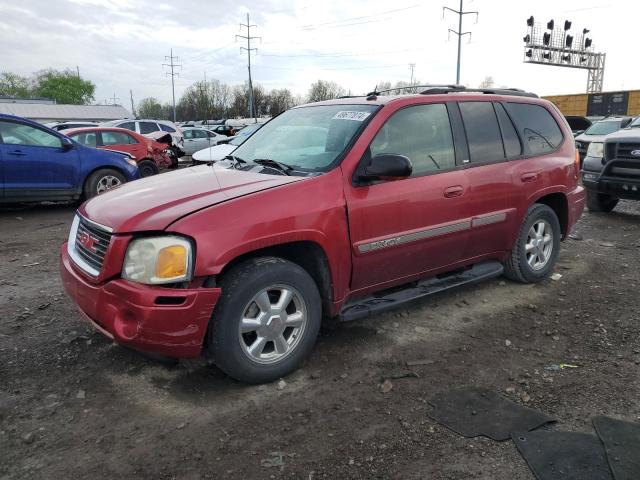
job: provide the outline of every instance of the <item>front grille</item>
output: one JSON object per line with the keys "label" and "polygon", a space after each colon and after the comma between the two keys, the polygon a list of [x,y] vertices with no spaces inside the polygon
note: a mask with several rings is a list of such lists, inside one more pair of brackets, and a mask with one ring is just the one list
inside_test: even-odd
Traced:
{"label": "front grille", "polygon": [[79,221],[75,239],[75,250],[80,259],[81,259],[92,268],[99,272],[102,268],[104,260],[111,238],[112,234],[95,224],[88,221],[82,217],[79,217]]}
{"label": "front grille", "polygon": [[629,159],[636,160],[640,161],[640,156],[634,155],[630,152],[640,152],[640,143],[634,142],[636,143],[617,143],[617,150],[616,157],[622,159]]}

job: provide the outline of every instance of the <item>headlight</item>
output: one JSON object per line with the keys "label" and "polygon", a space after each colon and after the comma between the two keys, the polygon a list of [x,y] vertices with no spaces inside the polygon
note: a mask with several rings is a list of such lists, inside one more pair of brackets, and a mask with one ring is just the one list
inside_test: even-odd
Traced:
{"label": "headlight", "polygon": [[587,153],[587,156],[599,158],[603,158],[603,143],[601,142],[592,142],[589,146]]}
{"label": "headlight", "polygon": [[590,181],[595,181],[597,180],[599,175],[597,174],[592,173],[588,173],[584,172],[583,175],[583,180]]}
{"label": "headlight", "polygon": [[147,284],[162,284],[186,281],[191,279],[193,266],[192,249],[191,243],[182,237],[172,236],[164,236],[135,239],[128,245],[123,267],[122,277],[131,281]]}

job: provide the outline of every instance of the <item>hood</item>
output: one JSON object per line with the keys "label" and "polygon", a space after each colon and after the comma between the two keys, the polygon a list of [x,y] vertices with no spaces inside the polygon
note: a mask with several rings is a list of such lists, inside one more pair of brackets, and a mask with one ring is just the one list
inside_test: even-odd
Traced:
{"label": "hood", "polygon": [[640,143],[640,127],[635,127],[633,128],[629,128],[615,132],[606,136],[606,141],[610,141],[627,140]]}
{"label": "hood", "polygon": [[303,180],[303,177],[272,175],[239,171],[217,166],[203,165],[143,178],[124,185],[94,198],[82,205],[79,210],[81,214],[98,223],[112,228],[117,233],[163,230],[178,219],[201,209],[263,190]]}
{"label": "hood", "polygon": [[194,153],[192,157],[193,160],[201,162],[218,161],[223,159],[227,155],[234,151],[238,146],[227,144],[221,144],[208,148],[204,149]]}
{"label": "hood", "polygon": [[576,139],[574,140],[586,143],[597,142],[603,142],[606,135],[586,135],[583,133],[574,138]]}

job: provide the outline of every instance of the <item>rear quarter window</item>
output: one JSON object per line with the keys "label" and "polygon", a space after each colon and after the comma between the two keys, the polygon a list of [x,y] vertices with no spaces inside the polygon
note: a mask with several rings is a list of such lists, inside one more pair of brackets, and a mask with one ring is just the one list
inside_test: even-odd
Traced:
{"label": "rear quarter window", "polygon": [[545,108],[539,105],[522,103],[506,103],[506,109],[515,122],[524,144],[524,154],[533,156],[546,154],[554,151],[559,147],[563,140],[563,135],[561,130],[557,123],[549,111]]}

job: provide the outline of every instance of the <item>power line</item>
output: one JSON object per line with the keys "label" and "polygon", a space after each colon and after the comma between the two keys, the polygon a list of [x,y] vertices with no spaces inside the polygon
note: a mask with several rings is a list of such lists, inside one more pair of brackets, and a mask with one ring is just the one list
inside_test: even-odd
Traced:
{"label": "power line", "polygon": [[376,14],[354,17],[326,22],[313,24],[304,25],[300,27],[303,30],[311,30],[316,28],[330,25],[339,24],[352,21],[378,17],[387,14],[394,13],[411,9],[417,8],[421,6],[421,4],[416,4],[409,6],[390,10],[386,11],[380,12]]}
{"label": "power line", "polygon": [[371,56],[375,56],[408,52],[423,51],[427,48],[412,48],[410,49],[406,49],[386,51],[351,52],[343,52],[325,53],[293,54],[289,55],[283,54],[276,54],[260,53],[259,56],[268,57],[290,58],[307,57],[317,58],[346,57]]}
{"label": "power line", "polygon": [[479,13],[476,11],[463,11],[463,1],[465,0],[460,0],[460,5],[459,10],[455,10],[451,8],[447,7],[443,7],[443,19],[445,13],[447,10],[456,14],[459,18],[458,26],[458,30],[448,29],[449,35],[452,33],[458,37],[457,63],[456,84],[460,84],[461,53],[461,41],[463,36],[467,35],[471,36],[471,31],[462,32],[462,24],[464,15],[472,14],[476,14],[476,22],[477,22]]}
{"label": "power line", "polygon": [[246,36],[240,35],[236,35],[236,41],[238,37],[239,38],[245,39],[247,43],[247,47],[240,47],[241,51],[246,49],[247,55],[248,65],[249,99],[249,114],[250,118],[253,118],[255,112],[253,94],[251,71],[251,51],[257,52],[257,48],[251,48],[251,41],[255,39],[261,39],[262,37],[255,36],[251,36],[251,27],[257,27],[257,25],[251,25],[250,20],[249,13],[247,13],[247,23],[245,24],[240,23],[240,27],[246,27],[247,32]]}
{"label": "power line", "polygon": [[173,62],[178,60],[178,56],[173,56],[173,52],[171,48],[170,56],[165,56],[165,61],[169,61],[169,64],[162,64],[166,67],[170,67],[171,71],[164,74],[167,76],[171,76],[172,89],[173,111],[173,121],[176,122],[176,114],[175,91],[175,76],[179,76],[179,73],[175,72],[175,68],[182,68],[182,65]]}
{"label": "power line", "polygon": [[[340,71],[341,70],[347,71],[354,70],[376,69],[385,68],[403,67],[407,64],[394,64],[392,65],[377,65],[358,67],[314,67],[318,70]],[[256,68],[261,68],[281,70],[299,70],[299,67],[278,67],[272,66],[256,65]]]}

